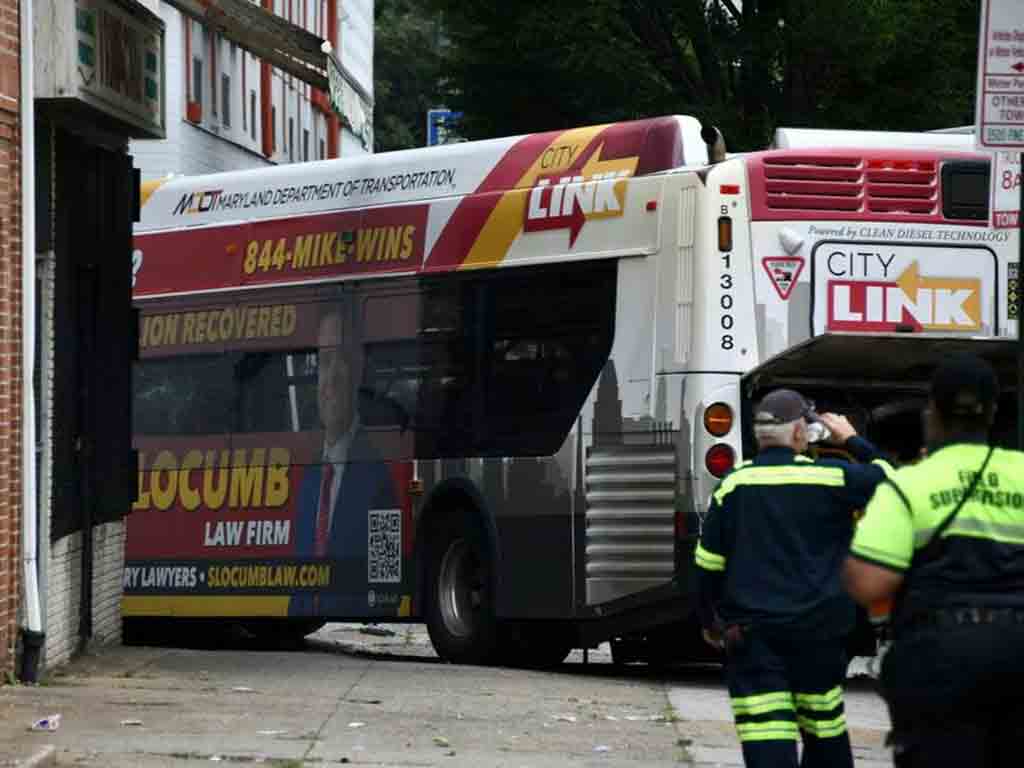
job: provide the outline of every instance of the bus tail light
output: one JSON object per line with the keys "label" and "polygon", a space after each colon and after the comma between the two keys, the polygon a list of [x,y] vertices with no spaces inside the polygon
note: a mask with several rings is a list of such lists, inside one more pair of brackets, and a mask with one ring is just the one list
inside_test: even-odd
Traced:
{"label": "bus tail light", "polygon": [[705,464],[708,471],[715,477],[720,478],[724,476],[734,465],[735,454],[731,446],[724,443],[720,443],[711,447],[707,452],[705,458]]}
{"label": "bus tail light", "polygon": [[707,432],[716,437],[721,437],[727,434],[731,430],[733,422],[733,412],[730,406],[722,402],[717,402],[708,407],[704,413],[704,425]]}
{"label": "bus tail light", "polygon": [[732,219],[726,215],[718,218],[718,247],[719,251],[724,252],[731,251],[733,242],[732,237]]}

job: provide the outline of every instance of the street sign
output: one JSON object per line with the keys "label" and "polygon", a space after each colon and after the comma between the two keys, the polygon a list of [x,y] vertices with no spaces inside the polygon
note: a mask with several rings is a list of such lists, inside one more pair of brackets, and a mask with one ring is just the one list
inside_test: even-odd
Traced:
{"label": "street sign", "polygon": [[1020,211],[1022,171],[1019,152],[997,151],[992,153],[993,158],[990,201],[991,217],[991,225],[997,229],[1018,228]]}
{"label": "street sign", "polygon": [[441,108],[427,110],[427,146],[432,146],[463,141],[464,139],[455,133],[458,123],[462,116],[462,112]]}
{"label": "street sign", "polygon": [[[1024,165],[1024,3],[1019,0],[981,0],[976,109],[975,143],[978,149],[993,151],[991,195],[992,226],[999,228],[1022,227],[1020,212],[1024,205],[1024,188],[1021,184],[1021,170]],[[1008,282],[1012,280],[1012,292],[1016,311],[1008,313],[1016,320],[1017,352],[1016,402],[1017,406],[1017,448],[1024,451],[1024,293],[1020,289],[1021,266],[1024,262],[1024,229],[1019,234],[1019,251],[1017,265],[1008,265]]]}
{"label": "street sign", "polygon": [[981,6],[976,109],[976,143],[979,148],[988,150],[1005,149],[1024,151],[1024,4],[1019,0],[982,0]]}

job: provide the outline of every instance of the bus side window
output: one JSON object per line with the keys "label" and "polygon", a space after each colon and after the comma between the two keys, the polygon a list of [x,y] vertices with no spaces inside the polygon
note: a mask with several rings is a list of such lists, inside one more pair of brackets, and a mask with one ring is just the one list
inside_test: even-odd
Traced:
{"label": "bus side window", "polygon": [[546,269],[517,271],[488,280],[489,354],[482,366],[486,377],[486,444],[480,447],[486,454],[541,455],[557,451],[568,432],[579,410],[596,381],[610,353],[614,332],[615,293],[617,272],[614,261],[587,265],[585,269],[575,264]]}
{"label": "bus side window", "polygon": [[289,351],[266,351],[242,353],[235,356],[234,371],[238,393],[238,422],[236,431],[243,433],[264,432],[294,432],[315,430],[319,428],[316,398],[317,376],[317,358],[315,349]]}
{"label": "bus side window", "polygon": [[226,434],[232,431],[235,401],[231,359],[221,354],[165,358],[149,358],[136,363],[133,372],[134,406],[134,420],[133,433],[141,435],[179,435]]}

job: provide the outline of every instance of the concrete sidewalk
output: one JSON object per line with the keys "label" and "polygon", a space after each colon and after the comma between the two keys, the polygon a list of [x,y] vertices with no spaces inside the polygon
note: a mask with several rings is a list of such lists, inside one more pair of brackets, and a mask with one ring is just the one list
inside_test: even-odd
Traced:
{"label": "concrete sidewalk", "polygon": [[[79,768],[191,768],[216,762],[287,768],[340,765],[547,768],[574,766],[673,766],[690,763],[673,721],[666,717],[666,685],[641,670],[625,675],[608,664],[568,664],[556,672],[464,667],[439,663],[418,634],[396,626],[394,635],[364,636],[354,630],[309,642],[303,651],[199,650],[109,647],[81,658],[39,686],[0,686],[0,766],[14,766],[51,744],[48,763]],[[33,720],[59,713],[60,727],[52,732],[28,731]]]}
{"label": "concrete sidewalk", "polygon": [[[345,765],[539,768],[673,766],[732,768],[743,765],[719,669],[707,667],[658,672],[642,665],[624,669],[613,666],[606,646],[590,654],[591,664],[585,667],[578,651],[558,671],[546,672],[440,664],[421,626],[370,627],[335,623],[324,628],[299,651],[219,650],[110,646],[84,656],[36,686],[0,686],[0,768],[59,765],[80,768],[195,768],[219,762],[273,768],[330,767]],[[882,702],[862,683],[852,685],[846,699],[858,766],[870,768],[891,764],[882,743],[887,722]],[[60,714],[60,727],[49,733],[28,730],[33,721]]]}

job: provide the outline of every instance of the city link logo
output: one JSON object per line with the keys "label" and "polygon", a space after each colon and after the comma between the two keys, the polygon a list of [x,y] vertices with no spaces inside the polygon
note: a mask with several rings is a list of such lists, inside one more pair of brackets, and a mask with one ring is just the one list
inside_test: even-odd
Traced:
{"label": "city link logo", "polygon": [[529,232],[567,228],[569,232],[569,246],[572,247],[586,221],[623,216],[627,180],[634,172],[638,161],[637,157],[601,160],[602,144],[578,171],[567,171],[563,174],[539,177],[530,192],[528,204],[525,214],[524,231]]}
{"label": "city link logo", "polygon": [[828,330],[875,332],[890,332],[908,326],[917,331],[976,331],[981,329],[981,279],[968,277],[932,277],[921,275],[916,261],[908,265],[895,281],[835,280],[828,281]]}

